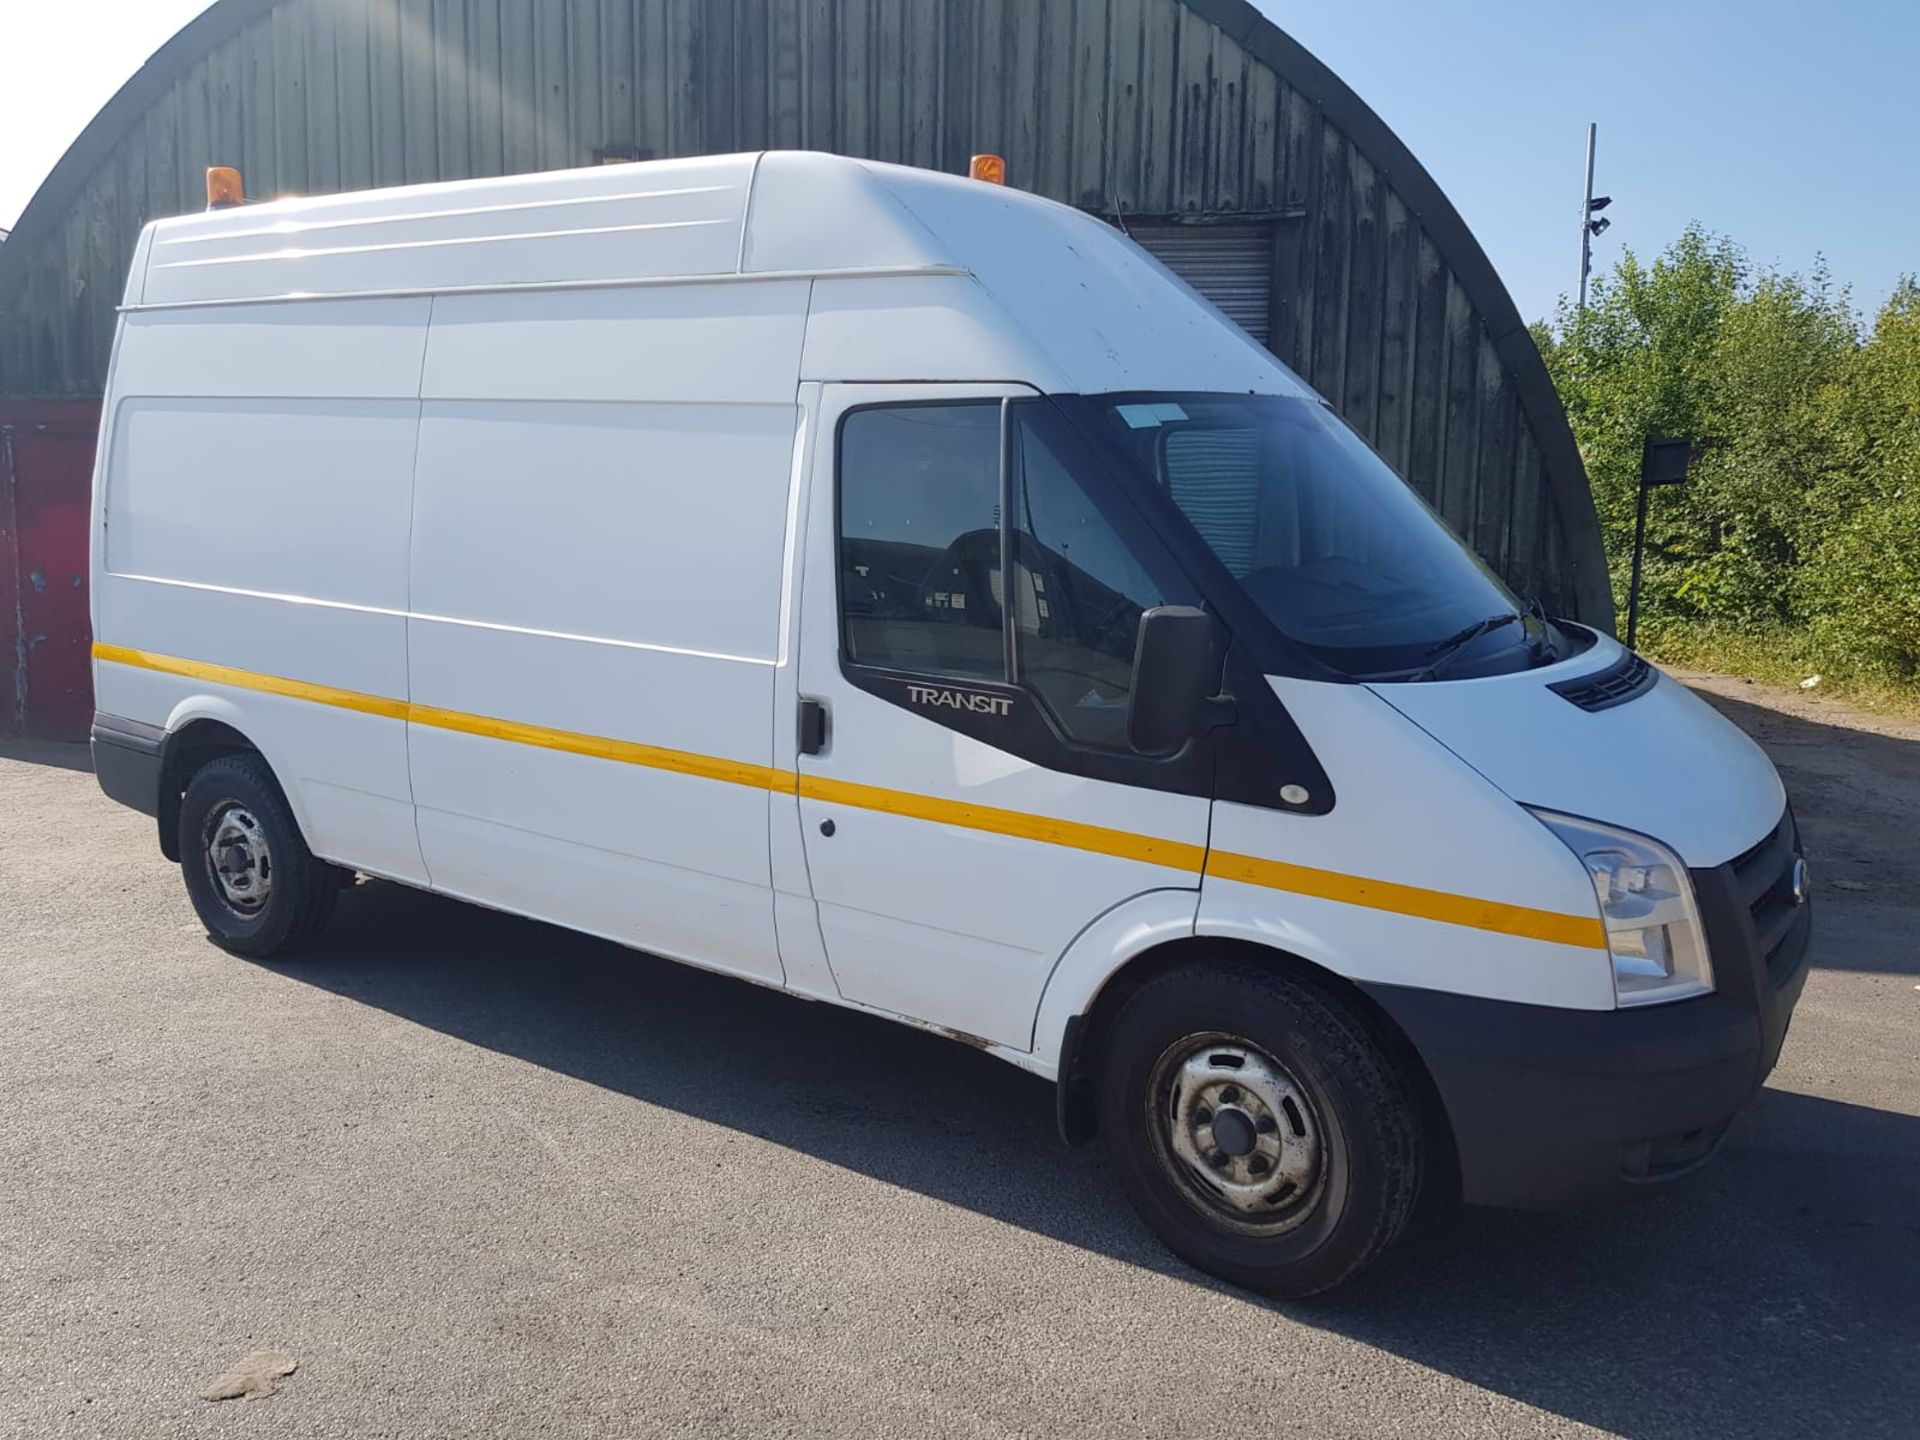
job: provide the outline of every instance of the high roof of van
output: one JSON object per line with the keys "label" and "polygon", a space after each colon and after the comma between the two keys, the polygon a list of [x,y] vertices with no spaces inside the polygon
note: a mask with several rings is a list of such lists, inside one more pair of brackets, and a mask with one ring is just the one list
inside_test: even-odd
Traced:
{"label": "high roof of van", "polygon": [[927,171],[818,153],[767,152],[632,164],[275,201],[155,222],[142,236],[125,300],[132,310],[315,299],[808,277],[834,280],[951,277],[984,286],[1001,321],[1024,333],[1046,354],[1046,376],[979,376],[1085,389],[1178,388],[1297,393],[1305,388],[1273,357],[1111,226],[1071,208],[1013,189]]}

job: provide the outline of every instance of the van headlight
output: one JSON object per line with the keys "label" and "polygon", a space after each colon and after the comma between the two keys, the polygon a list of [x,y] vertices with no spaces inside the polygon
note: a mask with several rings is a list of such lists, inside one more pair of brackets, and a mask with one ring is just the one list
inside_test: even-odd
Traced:
{"label": "van headlight", "polygon": [[1666,847],[1644,835],[1548,811],[1532,810],[1533,814],[1574,852],[1589,873],[1608,938],[1617,1004],[1623,1007],[1671,1001],[1709,992],[1714,988],[1711,964],[1690,876],[1680,859]]}

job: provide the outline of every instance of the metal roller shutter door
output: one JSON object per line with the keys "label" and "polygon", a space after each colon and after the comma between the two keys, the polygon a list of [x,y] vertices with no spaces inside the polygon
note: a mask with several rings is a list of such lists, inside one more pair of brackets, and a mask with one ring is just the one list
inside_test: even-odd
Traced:
{"label": "metal roller shutter door", "polygon": [[1129,223],[1131,237],[1264,345],[1270,334],[1275,233],[1269,224],[1195,224],[1177,225]]}

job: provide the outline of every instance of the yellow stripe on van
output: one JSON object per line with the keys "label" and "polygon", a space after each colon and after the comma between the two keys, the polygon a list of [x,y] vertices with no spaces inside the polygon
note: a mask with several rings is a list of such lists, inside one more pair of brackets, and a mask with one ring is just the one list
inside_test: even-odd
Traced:
{"label": "yellow stripe on van", "polygon": [[96,642],[92,653],[97,660],[493,739],[759,789],[800,795],[814,800],[1147,863],[1179,871],[1454,925],[1560,944],[1605,949],[1606,935],[1597,917],[1563,914],[1238,854],[1088,824],[788,771],[766,766],[432,707],[291,679]]}
{"label": "yellow stripe on van", "polygon": [[1208,876],[1443,923],[1566,945],[1606,948],[1607,940],[1600,919],[1531,908],[1216,850],[1208,856]]}
{"label": "yellow stripe on van", "polygon": [[92,653],[97,660],[320,704],[405,721],[410,707],[407,702],[348,690],[95,642]]}
{"label": "yellow stripe on van", "polygon": [[1206,853],[1203,847],[1064,820],[803,774],[799,778],[799,793],[806,798],[1149,863],[1197,875],[1204,870]]}
{"label": "yellow stripe on van", "polygon": [[98,643],[92,649],[96,659],[418,724],[441,729],[763,789],[792,791],[793,773],[752,764],[603,737],[446,710],[302,681]]}
{"label": "yellow stripe on van", "polygon": [[792,791],[794,774],[759,765],[664,748],[418,705],[408,705],[407,717],[414,723],[435,728],[761,789]]}

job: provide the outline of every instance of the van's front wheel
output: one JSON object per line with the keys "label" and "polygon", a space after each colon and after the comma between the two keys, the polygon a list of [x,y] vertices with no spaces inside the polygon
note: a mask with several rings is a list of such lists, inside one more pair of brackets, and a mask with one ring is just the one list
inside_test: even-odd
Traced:
{"label": "van's front wheel", "polygon": [[231,755],[207,763],[188,782],[179,813],[178,847],[185,884],[196,911],[216,945],[251,958],[267,958],[293,948],[321,929],[330,918],[339,889],[337,872],[311,854],[269,768],[255,755]]}
{"label": "van's front wheel", "polygon": [[1355,1012],[1331,994],[1256,966],[1229,963],[1177,971],[1151,982],[1130,997],[1106,1039],[1101,1125],[1130,1198],[1148,1224],[1179,1255],[1202,1270],[1261,1292],[1298,1298],[1338,1286],[1389,1247],[1403,1230],[1419,1196],[1423,1161],[1418,1105],[1399,1069]]}

